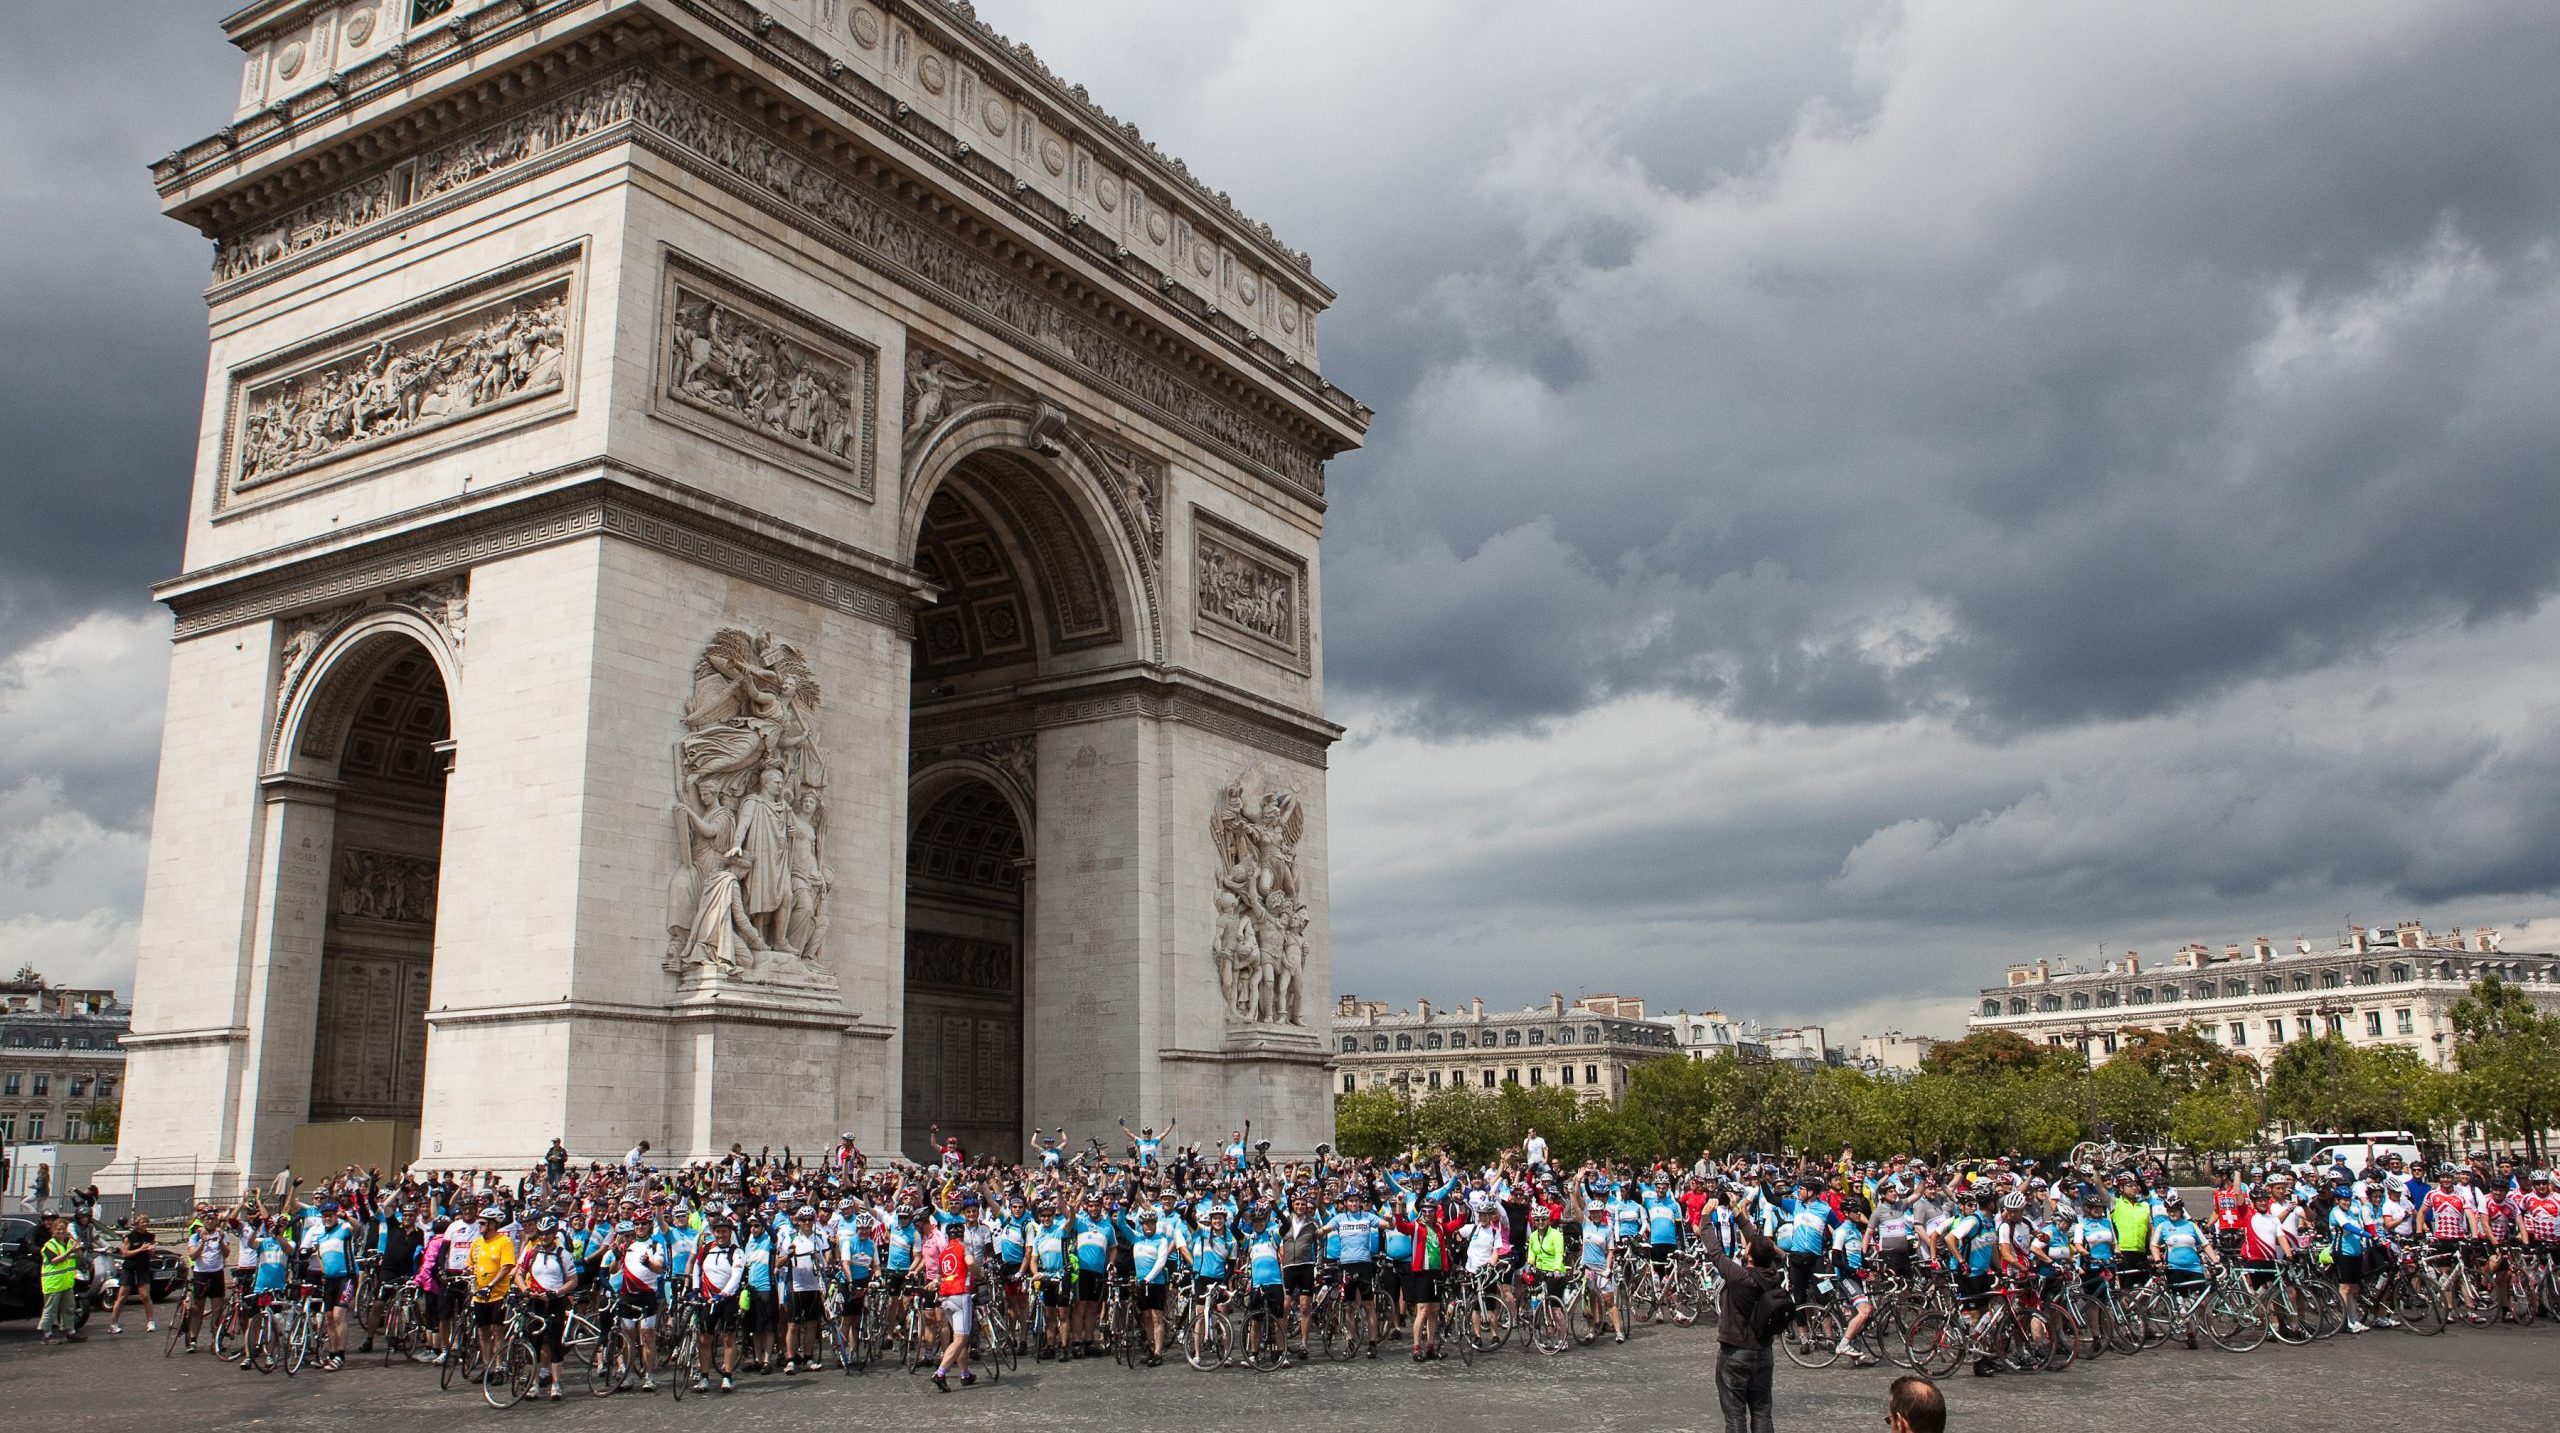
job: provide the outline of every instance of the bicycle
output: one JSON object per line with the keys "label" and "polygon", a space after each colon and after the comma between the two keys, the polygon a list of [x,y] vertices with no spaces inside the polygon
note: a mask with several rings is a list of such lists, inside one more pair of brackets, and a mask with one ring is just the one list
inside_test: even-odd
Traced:
{"label": "bicycle", "polygon": [[493,1408],[508,1409],[529,1395],[537,1379],[539,1364],[535,1348],[546,1322],[521,1296],[511,1295],[508,1299],[498,1356],[484,1367],[481,1380],[484,1398]]}
{"label": "bicycle", "polygon": [[1578,1303],[1579,1283],[1559,1275],[1551,1280],[1548,1276],[1533,1273],[1527,1276],[1530,1288],[1521,1321],[1528,1331],[1529,1346],[1536,1352],[1545,1355],[1559,1354],[1576,1342],[1571,1328],[1571,1316]]}
{"label": "bicycle", "polygon": [[1229,1326],[1229,1310],[1235,1298],[1231,1285],[1222,1281],[1195,1297],[1184,1321],[1183,1352],[1191,1368],[1204,1372],[1228,1366],[1232,1342]]}

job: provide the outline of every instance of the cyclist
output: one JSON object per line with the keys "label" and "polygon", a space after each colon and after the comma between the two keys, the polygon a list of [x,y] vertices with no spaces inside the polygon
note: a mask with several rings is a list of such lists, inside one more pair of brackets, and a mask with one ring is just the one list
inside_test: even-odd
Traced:
{"label": "cyclist", "polygon": [[1170,1137],[1178,1120],[1169,1120],[1160,1135],[1150,1127],[1143,1127],[1133,1134],[1123,1119],[1120,1128],[1132,1147],[1137,1168],[1142,1172],[1156,1169],[1161,1161],[1161,1150],[1164,1140]]}
{"label": "cyclist", "polygon": [[506,1294],[512,1290],[517,1264],[517,1250],[503,1228],[503,1212],[494,1206],[479,1213],[479,1232],[468,1251],[473,1322],[479,1339],[484,1367],[496,1363],[504,1332]]}
{"label": "cyclist", "polygon": [[1291,1200],[1287,1215],[1280,1220],[1280,1259],[1288,1321],[1283,1334],[1293,1327],[1296,1335],[1295,1351],[1302,1361],[1307,1358],[1312,1335],[1313,1301],[1317,1258],[1325,1233],[1323,1222],[1316,1217],[1310,1196],[1301,1188]]}
{"label": "cyclist", "polygon": [[779,1311],[774,1273],[776,1244],[773,1232],[755,1212],[742,1214],[739,1232],[745,1287],[742,1327],[752,1368],[759,1374],[771,1374]]}
{"label": "cyclist", "polygon": [[817,1369],[818,1322],[823,1315],[823,1269],[829,1242],[815,1231],[816,1209],[805,1205],[794,1211],[790,1230],[781,1236],[777,1252],[784,1262],[784,1281],[787,1286],[787,1316],[782,1339],[783,1358],[782,1371],[787,1376]]}
{"label": "cyclist", "polygon": [[741,1302],[746,1266],[734,1241],[732,1222],[726,1215],[715,1215],[705,1240],[696,1252],[694,1282],[701,1303],[700,1330],[704,1340],[703,1356],[694,1386],[697,1391],[708,1391],[708,1372],[717,1362],[722,1393],[733,1392],[742,1315]]}
{"label": "cyclist", "polygon": [[356,1230],[343,1219],[339,1206],[332,1200],[320,1206],[320,1223],[305,1235],[304,1250],[321,1277],[327,1367],[334,1369],[343,1366],[348,1301],[355,1270]]}
{"label": "cyclist", "polygon": [[949,1340],[935,1366],[931,1379],[939,1392],[950,1393],[949,1374],[956,1366],[963,1386],[975,1385],[976,1377],[968,1368],[969,1343],[973,1328],[973,1285],[967,1238],[957,1231],[947,1230],[937,1246],[935,1258],[941,1317],[949,1331]]}
{"label": "cyclist", "polygon": [[1530,1207],[1524,1279],[1537,1282],[1554,1311],[1553,1317],[1562,1318],[1562,1301],[1568,1276],[1566,1239],[1544,1202],[1533,1202]]}
{"label": "cyclist", "polygon": [[[290,1282],[292,1256],[279,1224],[259,1224],[253,1215],[255,1237],[251,1244],[255,1260],[253,1280],[248,1295],[254,1312],[262,1314],[284,1295]],[[243,1371],[253,1371],[253,1361],[244,1357],[239,1365]]]}
{"label": "cyclist", "polygon": [[1097,1328],[1102,1304],[1105,1299],[1114,1231],[1099,1194],[1087,1195],[1081,1213],[1070,1222],[1068,1232],[1073,1251],[1074,1302],[1071,1310],[1073,1355],[1091,1356],[1098,1351]]}
{"label": "cyclist", "polygon": [[199,1328],[218,1328],[224,1311],[226,1288],[225,1271],[232,1254],[233,1238],[225,1220],[217,1217],[203,1222],[188,1235],[191,1301],[181,1311],[182,1331],[187,1353],[197,1352]]}
{"label": "cyclist", "polygon": [[1841,1219],[1831,1235],[1831,1253],[1837,1275],[1837,1290],[1852,1314],[1837,1343],[1835,1352],[1851,1359],[1858,1366],[1872,1365],[1878,1359],[1858,1347],[1855,1341],[1874,1316],[1874,1304],[1867,1291],[1866,1264],[1869,1237],[1867,1205],[1862,1197],[1851,1193],[1842,1199]]}
{"label": "cyclist", "polygon": [[617,1231],[616,1240],[621,1281],[613,1316],[617,1325],[626,1331],[637,1329],[639,1334],[628,1341],[636,1351],[642,1379],[641,1392],[656,1393],[653,1375],[653,1355],[660,1303],[660,1286],[666,1270],[664,1251],[653,1236],[653,1217],[643,1212],[630,1231]]}
{"label": "cyclist", "polygon": [[1368,1343],[1367,1356],[1374,1361],[1379,1333],[1372,1293],[1379,1283],[1376,1259],[1383,1220],[1367,1207],[1366,1195],[1356,1185],[1343,1191],[1340,1208],[1327,1219],[1327,1230],[1338,1238],[1338,1257],[1346,1302],[1345,1321]]}
{"label": "cyclist", "polygon": [[575,1304],[578,1285],[578,1263],[561,1245],[558,1221],[545,1217],[534,1228],[520,1270],[531,1295],[532,1312],[541,1320],[536,1338],[539,1385],[553,1402],[561,1399],[560,1370],[564,1358],[567,1321]]}
{"label": "cyclist", "polygon": [[2136,1280],[2148,1274],[2153,1208],[2143,1194],[2140,1180],[2133,1171],[2127,1170],[2116,1174],[2114,1199],[2106,1211],[2115,1235],[2111,1245],[2126,1278]]}
{"label": "cyclist", "polygon": [[1282,1259],[1284,1232],[1279,1214],[1265,1206],[1257,1206],[1242,1231],[1250,1288],[1247,1305],[1247,1352],[1256,1354],[1262,1347],[1266,1330],[1271,1340],[1282,1345],[1278,1362],[1285,1369],[1291,1362],[1285,1339],[1287,1323],[1286,1283]]}
{"label": "cyclist", "polygon": [[1789,1290],[1799,1303],[1812,1303],[1815,1273],[1830,1247],[1831,1225],[1834,1213],[1831,1205],[1817,1194],[1814,1180],[1809,1176],[1797,1179],[1792,1196],[1782,1201],[1779,1211],[1781,1219],[1774,1241],[1785,1255]]}
{"label": "cyclist", "polygon": [[1164,1341],[1164,1321],[1172,1256],[1178,1243],[1174,1236],[1162,1231],[1160,1213],[1151,1205],[1140,1210],[1137,1220],[1137,1236],[1132,1242],[1133,1268],[1136,1302],[1148,1336],[1149,1351],[1144,1363],[1151,1368],[1161,1364]]}
{"label": "cyclist", "polygon": [[1603,1208],[1584,1203],[1579,1192],[1568,1207],[1567,1218],[1580,1220],[1580,1266],[1592,1304],[1591,1317],[1596,1329],[1605,1313],[1617,1344],[1626,1342],[1626,1323],[1622,1302],[1618,1299],[1612,1272],[1612,1257],[1616,1248],[1616,1227]]}
{"label": "cyclist", "polygon": [[852,1199],[844,1200],[833,1227],[832,1271],[840,1286],[839,1336],[846,1352],[848,1374],[863,1369],[864,1363],[860,1332],[865,1306],[879,1266],[879,1253],[872,1216]]}
{"label": "cyclist", "polygon": [[[1498,1204],[1488,1203],[1476,1211],[1477,1217],[1463,1232],[1464,1271],[1470,1278],[1488,1281],[1497,1290],[1503,1290],[1507,1282],[1503,1271],[1512,1246]],[[1503,1315],[1500,1309],[1469,1313],[1477,1322],[1471,1333],[1481,1337],[1495,1332]]]}
{"label": "cyclist", "polygon": [[1071,1358],[1073,1346],[1069,1336],[1072,1317],[1073,1284],[1068,1249],[1072,1236],[1070,1223],[1044,1195],[1029,1233],[1032,1264],[1038,1287],[1038,1298],[1045,1312],[1044,1338],[1035,1356],[1041,1360]]}
{"label": "cyclist", "polygon": [[[2201,1286],[2207,1279],[2208,1258],[2214,1253],[2214,1242],[2203,1228],[2187,1217],[2183,1195],[2173,1187],[2163,1194],[2164,1217],[2153,1223],[2151,1253],[2173,1297]],[[2185,1342],[2189,1348],[2197,1347],[2196,1330],[2191,1320],[2184,1325]]]}
{"label": "cyclist", "polygon": [[146,1315],[146,1332],[156,1331],[156,1311],[152,1298],[152,1256],[157,1250],[157,1236],[151,1228],[148,1215],[135,1212],[120,1243],[118,1252],[121,1269],[116,1295],[108,1313],[110,1334],[121,1334],[120,1314],[128,1299],[138,1297]]}

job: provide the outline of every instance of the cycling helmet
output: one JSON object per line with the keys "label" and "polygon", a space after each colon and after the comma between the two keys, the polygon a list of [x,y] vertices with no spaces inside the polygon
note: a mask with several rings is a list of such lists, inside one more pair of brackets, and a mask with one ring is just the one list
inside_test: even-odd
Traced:
{"label": "cycling helmet", "polygon": [[2000,1207],[2004,1212],[2011,1211],[2023,1211],[2026,1206],[2026,1201],[2023,1195],[2016,1193],[2010,1193],[2002,1197],[2000,1201]]}
{"label": "cycling helmet", "polygon": [[2172,1210],[2182,1210],[2184,1206],[2183,1194],[2173,1188],[2165,1193],[2163,1197],[2163,1207]]}

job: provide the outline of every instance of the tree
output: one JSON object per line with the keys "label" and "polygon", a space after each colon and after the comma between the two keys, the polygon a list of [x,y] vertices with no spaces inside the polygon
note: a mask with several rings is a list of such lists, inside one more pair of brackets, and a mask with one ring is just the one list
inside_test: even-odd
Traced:
{"label": "tree", "polygon": [[2009,1030],[1987,1029],[1972,1032],[1962,1039],[1936,1045],[1924,1059],[1924,1069],[1934,1073],[1982,1078],[2024,1073],[2040,1069],[2065,1053],[2062,1047],[2040,1044]]}
{"label": "tree", "polygon": [[2145,1070],[2161,1083],[2174,1098],[2199,1091],[2253,1065],[2207,1037],[2197,1025],[2169,1031],[2132,1027],[2123,1032],[2123,1043],[2113,1063],[2129,1062]]}
{"label": "tree", "polygon": [[2116,1057],[2097,1067],[2090,1077],[2097,1120],[2112,1130],[2117,1140],[2144,1144],[2165,1136],[2178,1092],[2150,1066],[2120,1051]]}
{"label": "tree", "polygon": [[90,1107],[83,1116],[90,1141],[103,1144],[113,1144],[120,1134],[120,1103],[109,1101],[96,1104]]}
{"label": "tree", "polygon": [[1382,1086],[1336,1096],[1336,1144],[1342,1153],[1353,1158],[1390,1159],[1404,1152],[1413,1143],[1415,1124],[1413,1104],[1400,1089]]}
{"label": "tree", "polygon": [[1489,1162],[1504,1144],[1498,1123],[1499,1101],[1493,1094],[1464,1085],[1431,1092],[1415,1106],[1416,1137],[1425,1149],[1445,1149],[1462,1164],[1472,1166]]}
{"label": "tree", "polygon": [[2184,1148],[2199,1151],[2227,1151],[2252,1142],[2266,1121],[2265,1100],[2253,1075],[2236,1073],[2177,1096],[2170,1111],[2167,1133],[2171,1141]]}
{"label": "tree", "polygon": [[2523,1139],[2530,1154],[2542,1153],[2541,1133],[2560,1113],[2560,1018],[2544,1014],[2522,990],[2493,975],[2475,984],[2451,1013],[2457,1031],[2456,1055],[2461,1074],[2461,1102],[2466,1112],[2495,1135]]}

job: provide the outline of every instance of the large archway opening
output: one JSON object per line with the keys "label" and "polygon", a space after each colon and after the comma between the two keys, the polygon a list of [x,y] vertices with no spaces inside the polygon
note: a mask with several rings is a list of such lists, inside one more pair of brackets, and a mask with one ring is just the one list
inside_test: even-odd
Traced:
{"label": "large archway opening", "polygon": [[913,562],[940,595],[916,617],[913,652],[900,1144],[911,1157],[930,1157],[934,1130],[959,1138],[967,1153],[1021,1158],[1029,1104],[1026,1006],[1039,988],[1032,905],[1038,700],[1024,693],[1028,683],[1125,657],[1134,623],[1124,601],[1127,588],[1087,506],[1076,501],[1066,477],[1023,449],[996,447],[971,452],[936,481],[919,520]]}
{"label": "large archway opening", "polygon": [[372,637],[331,675],[332,697],[351,703],[351,713],[314,733],[317,745],[335,737],[335,802],[307,1120],[316,1123],[356,1120],[416,1123],[421,1113],[451,718],[449,694],[434,658],[411,637],[387,634]]}

